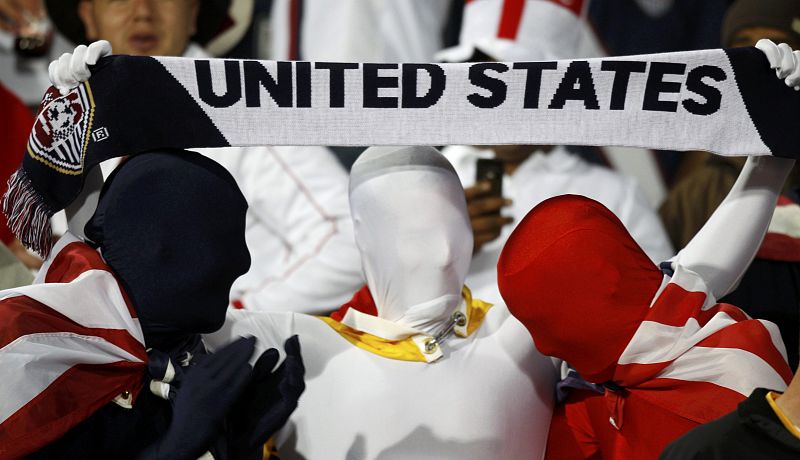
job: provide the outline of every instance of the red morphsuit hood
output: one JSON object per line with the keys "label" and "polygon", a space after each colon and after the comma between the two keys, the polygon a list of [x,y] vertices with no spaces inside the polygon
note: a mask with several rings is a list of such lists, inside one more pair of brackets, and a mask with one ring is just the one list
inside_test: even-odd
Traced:
{"label": "red morphsuit hood", "polygon": [[511,234],[500,256],[497,269],[499,290],[511,313],[526,326],[540,352],[566,360],[588,381],[601,383],[612,379],[617,361],[644,318],[663,278],[662,274],[633,239],[619,219],[601,203],[582,196],[565,195],[548,199],[532,209]]}

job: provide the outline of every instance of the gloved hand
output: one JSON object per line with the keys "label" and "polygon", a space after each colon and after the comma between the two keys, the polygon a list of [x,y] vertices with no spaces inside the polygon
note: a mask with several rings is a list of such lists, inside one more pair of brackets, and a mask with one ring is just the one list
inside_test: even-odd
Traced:
{"label": "gloved hand", "polygon": [[209,355],[185,374],[180,390],[177,394],[173,408],[173,414],[169,429],[158,443],[145,451],[139,458],[174,460],[180,459],[195,460],[209,450],[213,442],[222,434],[225,419],[249,382],[253,373],[248,362],[253,353],[255,345],[255,338],[249,337],[239,339],[213,354]]}
{"label": "gloved hand", "polygon": [[[250,457],[259,458],[263,444],[278,430],[283,426],[297,406],[298,400],[305,388],[304,379],[305,370],[302,359],[298,337],[295,335],[285,341],[286,360],[273,372],[274,367],[278,360],[278,352],[274,348],[266,351],[261,355],[254,367],[252,380],[232,410],[229,419],[229,446],[233,448],[232,458],[244,459]],[[251,455],[254,451],[258,456]]]}
{"label": "gloved hand", "polygon": [[65,53],[58,59],[51,62],[48,69],[50,82],[64,95],[90,77],[91,73],[88,66],[96,64],[100,58],[112,54],[112,49],[110,43],[105,40],[100,40],[87,45],[80,45],[71,53]]}
{"label": "gloved hand", "polygon": [[755,46],[765,54],[770,64],[771,68],[776,70],[776,75],[781,79],[785,79],[786,86],[793,87],[795,91],[800,91],[800,51],[793,51],[789,45],[785,43],[777,45],[769,39],[760,39]]}

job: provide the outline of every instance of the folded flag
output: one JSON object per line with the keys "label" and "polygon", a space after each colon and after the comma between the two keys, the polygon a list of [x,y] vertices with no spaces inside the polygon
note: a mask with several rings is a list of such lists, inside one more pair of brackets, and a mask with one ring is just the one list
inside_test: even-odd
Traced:
{"label": "folded flag", "polygon": [[136,314],[113,274],[95,250],[67,233],[58,243],[39,275],[39,283],[0,292],[0,355],[0,367],[3,371],[3,383],[0,387],[0,459],[19,458],[36,451],[58,438],[106,404],[114,400],[129,408],[142,389],[148,361],[142,331]]}

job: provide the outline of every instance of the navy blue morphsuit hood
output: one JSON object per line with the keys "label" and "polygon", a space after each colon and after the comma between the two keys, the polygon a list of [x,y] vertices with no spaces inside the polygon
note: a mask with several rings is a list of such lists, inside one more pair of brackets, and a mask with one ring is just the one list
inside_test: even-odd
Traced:
{"label": "navy blue morphsuit hood", "polygon": [[129,158],[111,175],[104,186],[96,212],[85,228],[86,236],[100,248],[102,256],[118,277],[137,311],[147,347],[169,348],[200,333],[210,333],[222,327],[228,305],[230,288],[234,280],[249,269],[250,257],[245,241],[245,218],[247,203],[231,175],[219,164],[197,153],[177,150],[144,153]]}

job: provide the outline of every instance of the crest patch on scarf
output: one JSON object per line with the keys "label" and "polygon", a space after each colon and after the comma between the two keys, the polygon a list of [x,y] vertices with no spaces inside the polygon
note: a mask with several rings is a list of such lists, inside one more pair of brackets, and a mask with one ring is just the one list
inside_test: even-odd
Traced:
{"label": "crest patch on scarf", "polygon": [[60,173],[75,175],[82,174],[84,166],[83,160],[91,133],[95,106],[88,81],[63,96],[52,86],[43,99],[40,112],[36,119],[28,144],[28,152],[30,156]]}

